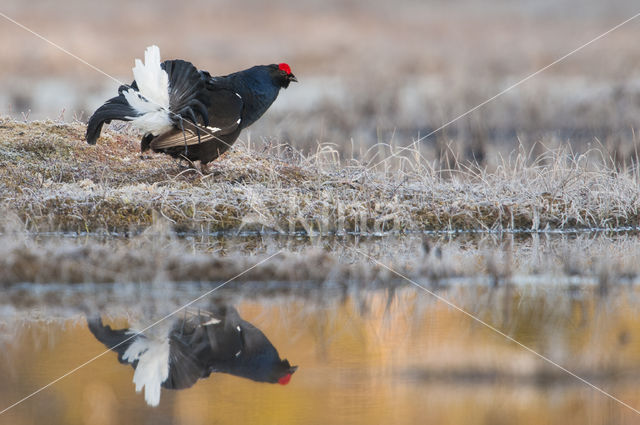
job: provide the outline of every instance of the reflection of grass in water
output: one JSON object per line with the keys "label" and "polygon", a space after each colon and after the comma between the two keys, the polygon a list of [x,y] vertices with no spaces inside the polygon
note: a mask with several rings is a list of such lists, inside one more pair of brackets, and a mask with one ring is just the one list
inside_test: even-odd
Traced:
{"label": "reflection of grass in water", "polygon": [[534,229],[580,227],[612,227],[637,225],[640,200],[637,193],[638,177],[636,171],[619,171],[595,152],[576,156],[566,151],[551,151],[532,159],[522,151],[492,171],[455,161],[451,168],[441,169],[422,161],[415,151],[396,158],[383,169],[367,170],[367,157],[344,164],[329,146],[320,147],[315,154],[307,156],[277,147],[261,151],[240,146],[215,163],[215,173],[205,176],[190,171],[181,173],[175,162],[162,156],[140,160],[134,138],[118,133],[108,133],[95,148],[83,142],[84,126],[39,122],[26,124],[4,119],[0,124],[0,181],[4,208],[15,212],[29,230],[102,231],[126,231],[151,225],[154,214],[166,217],[179,231],[202,232],[235,229],[270,229],[285,233],[298,231],[327,233],[352,231],[365,233],[391,231],[483,229]]}
{"label": "reflection of grass in water", "polygon": [[62,238],[58,235],[32,238],[24,235],[17,221],[4,223],[4,236],[0,237],[0,282],[11,284],[26,282],[58,283],[163,282],[220,282],[235,276],[267,256],[281,250],[280,254],[240,278],[240,282],[284,282],[296,291],[298,281],[311,283],[311,288],[324,286],[344,288],[407,285],[399,277],[367,259],[351,248],[357,248],[423,285],[436,290],[470,284],[492,287],[545,284],[551,282],[570,291],[593,285],[604,295],[618,286],[637,283],[640,272],[640,248],[635,235],[606,236],[538,236],[520,237],[489,235],[479,238],[468,237],[431,239],[429,253],[425,247],[426,243],[421,236],[413,236],[359,239],[350,237],[312,239],[283,236],[248,236],[232,238],[178,237],[167,222],[158,219],[155,225],[136,236],[117,238],[105,237]]}
{"label": "reflection of grass in water", "polygon": [[[639,376],[638,361],[640,357],[640,323],[637,319],[637,289],[624,287],[602,298],[595,289],[585,288],[576,296],[552,285],[494,289],[462,288],[450,290],[446,296],[457,299],[460,306],[476,314],[510,336],[576,373],[580,376],[597,384],[616,382],[635,382]],[[424,316],[436,316],[444,328],[441,332],[451,336],[432,339],[433,346],[426,348],[421,360],[406,359],[410,366],[403,375],[418,382],[508,385],[534,384],[543,386],[561,384],[584,385],[567,374],[523,350],[488,329],[468,320],[462,320],[456,312],[434,305],[434,311],[426,310]]]}

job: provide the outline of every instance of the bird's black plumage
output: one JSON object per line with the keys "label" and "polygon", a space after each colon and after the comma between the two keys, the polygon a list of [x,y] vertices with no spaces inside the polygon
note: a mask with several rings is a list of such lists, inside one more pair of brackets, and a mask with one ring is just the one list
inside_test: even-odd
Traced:
{"label": "bird's black plumage", "polygon": [[[281,379],[290,377],[296,370],[286,359],[282,360],[274,346],[260,330],[240,317],[236,309],[228,305],[215,305],[212,312],[196,311],[188,311],[173,323],[169,332],[164,337],[169,346],[168,359],[168,375],[161,383],[162,387],[169,389],[182,389],[191,387],[199,379],[205,378],[214,372],[231,374],[260,382],[277,383],[287,383]],[[93,335],[108,348],[117,352],[119,362],[126,364],[131,364],[134,369],[138,368],[140,359],[133,357],[127,352],[134,343],[144,343],[148,337],[143,334],[137,335],[129,329],[116,330],[102,323],[100,316],[88,319],[89,328]]]}
{"label": "bird's black plumage", "polygon": [[[153,109],[152,113],[167,114],[155,127],[146,122],[140,148],[144,151],[148,149],[205,164],[215,159],[230,148],[242,130],[259,119],[276,99],[281,88],[287,88],[291,81],[297,81],[287,64],[260,65],[225,76],[213,77],[206,71],[199,71],[191,63],[181,60],[167,60],[159,65],[168,76],[168,92],[169,103],[168,108],[152,104],[138,88],[138,82],[134,81],[130,87],[121,85],[118,96],[110,99],[93,114],[88,123],[86,139],[89,144],[96,144],[103,124],[115,119],[127,121],[142,122],[148,118],[148,109]],[[144,101],[149,102],[139,107],[131,104],[127,98],[132,96],[131,88]]]}
{"label": "bird's black plumage", "polygon": [[119,88],[119,95],[108,100],[94,112],[88,123],[86,135],[86,139],[89,144],[96,144],[98,138],[101,132],[104,123],[109,123],[114,119],[125,121],[130,121],[139,115],[137,111],[128,103],[121,91],[128,89],[125,85]]}

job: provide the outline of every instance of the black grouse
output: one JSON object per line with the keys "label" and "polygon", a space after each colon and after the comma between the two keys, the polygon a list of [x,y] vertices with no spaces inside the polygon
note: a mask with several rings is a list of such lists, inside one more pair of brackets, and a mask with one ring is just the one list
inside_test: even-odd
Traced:
{"label": "black grouse", "polygon": [[145,64],[137,58],[133,70],[134,80],[130,86],[123,85],[118,88],[119,95],[110,99],[95,111],[88,122],[86,137],[88,144],[95,144],[100,135],[103,124],[115,120],[130,121],[143,133],[141,151],[149,149],[192,161],[200,161],[203,167],[229,149],[236,140],[242,130],[258,120],[276,99],[281,88],[287,88],[291,82],[297,81],[287,63],[260,65],[225,76],[213,77],[206,71],[201,71],[189,62],[181,60],[168,60],[161,63],[159,47],[150,45],[145,52]]}
{"label": "black grouse", "polygon": [[227,373],[261,382],[287,384],[298,366],[291,366],[287,359],[281,360],[277,350],[260,330],[240,317],[236,309],[229,305],[214,305],[213,312],[187,310],[177,319],[165,326],[157,325],[140,335],[133,329],[115,329],[103,324],[100,317],[88,318],[88,327],[95,337],[108,348],[117,352],[119,361],[124,364],[131,364],[135,370],[133,381],[138,392],[145,388],[145,401],[154,407],[159,404],[161,387],[168,389],[184,389],[193,386],[199,378],[207,378],[213,372]]}

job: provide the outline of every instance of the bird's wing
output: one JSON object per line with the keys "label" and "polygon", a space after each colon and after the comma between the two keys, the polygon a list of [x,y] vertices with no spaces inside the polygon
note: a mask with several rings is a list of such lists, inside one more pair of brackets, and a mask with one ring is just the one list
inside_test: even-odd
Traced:
{"label": "bird's wing", "polygon": [[[218,340],[224,338],[226,319],[226,310],[216,313],[201,310],[185,309],[183,317],[176,324],[171,334],[170,365],[169,376],[163,384],[163,388],[174,389],[190,388],[198,379],[207,377],[210,373],[210,362],[215,362],[221,354],[220,351],[238,350],[229,338],[222,341]],[[215,346],[212,341],[222,342],[222,346]],[[230,310],[235,311],[232,307]],[[226,355],[225,359],[230,356]]]}
{"label": "bird's wing", "polygon": [[163,387],[169,389],[183,389],[191,387],[196,383],[198,379],[208,376],[208,369],[202,366],[198,360],[195,353],[194,347],[189,346],[172,337],[170,344],[169,366],[169,373],[167,378],[162,384]]}
{"label": "bird's wing", "polygon": [[203,122],[198,122],[197,126],[191,122],[184,120],[178,126],[181,124],[184,130],[177,128],[168,133],[155,138],[151,141],[149,147],[153,149],[165,149],[173,147],[187,146],[205,142],[211,140],[215,140],[221,136],[227,135],[237,131],[241,123],[241,116],[244,104],[241,97],[231,90],[215,88],[208,88],[206,91],[209,97],[208,118],[208,125]]}
{"label": "bird's wing", "polygon": [[221,304],[213,306],[212,312],[200,310],[186,311],[184,324],[180,330],[180,340],[194,349],[210,361],[221,361],[235,358],[243,348],[242,333],[241,325],[242,321],[236,309],[229,305]]}
{"label": "bird's wing", "polygon": [[181,60],[169,60],[162,63],[162,68],[168,73],[169,87],[169,108],[172,113],[171,118],[174,123],[178,124],[180,118],[192,121],[194,123],[202,123],[207,127],[209,120],[207,111],[209,104],[209,97],[205,85],[205,77],[189,62]]}

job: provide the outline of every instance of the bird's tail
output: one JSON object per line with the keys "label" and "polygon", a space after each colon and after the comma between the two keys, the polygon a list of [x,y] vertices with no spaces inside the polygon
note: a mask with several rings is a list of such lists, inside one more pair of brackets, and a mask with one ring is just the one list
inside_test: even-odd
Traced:
{"label": "bird's tail", "polygon": [[108,348],[118,353],[119,362],[132,365],[135,369],[133,381],[138,392],[145,388],[145,399],[149,405],[156,407],[159,403],[162,383],[168,379],[170,364],[170,346],[168,338],[160,338],[154,339],[130,329],[122,329],[116,330],[107,325],[103,324],[100,316],[87,318],[88,327],[95,337]]}
{"label": "bird's tail", "polygon": [[134,338],[125,330],[116,330],[107,325],[104,325],[99,315],[91,317],[87,317],[88,328],[95,337],[108,348],[118,353],[119,361],[126,363],[122,358],[125,352],[133,342]]}
{"label": "bird's tail", "polygon": [[137,392],[140,392],[144,387],[145,393],[145,401],[151,406],[157,406],[159,403],[162,383],[169,377],[170,363],[170,345],[168,339],[158,340],[148,339],[143,336],[138,336],[125,352],[123,356],[124,360],[135,365],[135,369],[133,381]]}
{"label": "bird's tail", "polygon": [[156,136],[170,130],[174,124],[169,109],[170,105],[169,86],[169,76],[161,64],[159,47],[150,45],[145,52],[145,62],[136,59],[133,71],[135,81],[129,86],[121,86],[119,90],[119,96],[110,99],[95,112],[89,120],[87,130],[86,137],[88,144],[95,144],[99,136],[104,123],[108,123],[112,120],[133,121],[133,124],[146,134],[150,133]]}
{"label": "bird's tail", "polygon": [[92,145],[96,143],[100,135],[104,123],[110,123],[110,121],[116,119],[116,120],[129,121],[135,119],[138,115],[137,111],[128,103],[122,92],[119,96],[109,99],[105,104],[98,108],[90,118],[87,125],[86,138],[87,142]]}

